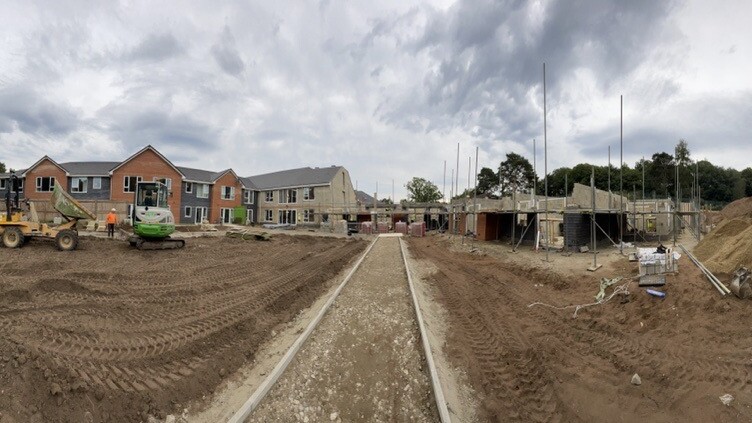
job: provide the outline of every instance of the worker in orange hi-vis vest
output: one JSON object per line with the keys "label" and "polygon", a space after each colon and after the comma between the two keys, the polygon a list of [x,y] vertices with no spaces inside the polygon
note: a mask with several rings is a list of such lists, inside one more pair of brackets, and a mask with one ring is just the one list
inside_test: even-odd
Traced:
{"label": "worker in orange hi-vis vest", "polygon": [[108,214],[106,218],[107,226],[108,237],[113,238],[114,238],[114,234],[115,224],[117,223],[117,219],[116,210],[114,207]]}

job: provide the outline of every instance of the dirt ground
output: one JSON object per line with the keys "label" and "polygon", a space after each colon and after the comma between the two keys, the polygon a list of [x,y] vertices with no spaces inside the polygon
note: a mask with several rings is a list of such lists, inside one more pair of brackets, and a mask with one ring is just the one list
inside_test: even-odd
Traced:
{"label": "dirt ground", "polygon": [[434,422],[438,419],[401,255],[398,237],[380,238],[302,349],[274,387],[250,417],[249,422],[360,422]]}
{"label": "dirt ground", "polygon": [[[632,280],[624,279],[630,295],[618,296],[605,304],[581,309],[573,319],[574,309],[559,310],[530,304],[540,302],[555,306],[593,303],[600,277],[636,276],[638,266],[605,249],[598,261],[605,266],[593,274],[584,269],[593,256],[551,254],[552,263],[544,262],[542,253],[507,254],[508,247],[477,242],[477,252],[443,236],[410,239],[410,249],[417,261],[430,261],[436,268],[426,281],[447,313],[450,328],[445,349],[453,366],[466,370],[467,379],[479,396],[478,421],[569,422],[617,421],[630,422],[728,422],[752,420],[752,343],[746,323],[752,302],[731,297],[721,298],[686,256],[679,259],[680,273],[667,279],[665,300],[650,296]],[[726,393],[735,397],[728,407],[719,398]],[[629,383],[636,372],[641,378],[641,386]]]}
{"label": "dirt ground", "polygon": [[366,247],[367,242],[351,239],[276,235],[269,243],[220,238],[192,238],[183,250],[139,251],[130,249],[126,243],[90,238],[82,239],[78,251],[69,253],[57,252],[52,244],[33,241],[21,249],[0,249],[0,422],[43,422],[146,421],[151,416],[181,415],[187,403],[209,397],[220,382],[244,364],[253,360],[258,345],[270,337],[275,328],[291,319],[328,289],[332,278]]}

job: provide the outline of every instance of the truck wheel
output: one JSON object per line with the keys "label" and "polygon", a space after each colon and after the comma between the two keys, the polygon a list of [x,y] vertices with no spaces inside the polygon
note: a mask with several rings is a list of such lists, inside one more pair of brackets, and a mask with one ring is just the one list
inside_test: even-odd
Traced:
{"label": "truck wheel", "polygon": [[20,248],[24,243],[24,236],[20,229],[16,227],[6,227],[3,233],[2,240],[5,247],[10,248]]}
{"label": "truck wheel", "polygon": [[55,243],[58,250],[63,251],[68,251],[75,250],[77,246],[78,242],[78,237],[76,232],[72,230],[62,230],[56,235],[55,239]]}

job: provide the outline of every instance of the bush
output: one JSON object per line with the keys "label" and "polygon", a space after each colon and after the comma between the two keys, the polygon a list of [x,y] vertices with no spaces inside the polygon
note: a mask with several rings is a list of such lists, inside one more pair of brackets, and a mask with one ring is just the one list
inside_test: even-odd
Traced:
{"label": "bush", "polygon": [[233,223],[239,225],[243,223],[243,218],[239,217],[234,217],[233,219]]}

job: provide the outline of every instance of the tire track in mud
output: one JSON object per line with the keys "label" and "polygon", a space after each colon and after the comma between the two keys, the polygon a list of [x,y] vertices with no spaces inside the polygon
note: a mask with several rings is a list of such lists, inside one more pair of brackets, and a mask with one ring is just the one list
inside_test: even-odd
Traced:
{"label": "tire track in mud", "polygon": [[[0,306],[0,333],[5,340],[0,345],[19,345],[39,356],[41,370],[52,369],[53,378],[63,377],[82,392],[117,392],[121,395],[148,395],[162,401],[161,407],[171,404],[170,400],[187,401],[197,391],[206,392],[207,387],[195,384],[197,379],[216,383],[248,359],[273,327],[288,320],[324,290],[324,284],[364,248],[366,243],[333,238],[279,237],[269,244],[220,239],[202,240],[212,250],[209,254],[191,253],[190,247],[154,263],[150,269],[128,274],[128,264],[119,264],[105,272],[95,263],[84,261],[80,266],[70,265],[34,276],[25,286],[28,297]],[[123,421],[144,420],[137,409],[119,419]],[[126,250],[130,263],[139,263],[142,253]],[[232,249],[216,251],[216,246],[230,244]],[[182,263],[175,273],[168,270],[176,262]],[[106,248],[118,244],[103,243]]]}
{"label": "tire track in mud", "polygon": [[415,257],[431,260],[438,270],[431,278],[457,327],[454,331],[455,342],[466,345],[478,376],[477,385],[491,400],[484,403],[489,419],[529,421],[577,421],[583,418],[565,402],[555,388],[559,373],[568,374],[564,369],[580,366],[585,362],[595,374],[628,375],[640,369],[655,376],[650,380],[660,387],[681,394],[700,382],[713,381],[729,389],[749,391],[752,365],[739,355],[714,357],[690,348],[677,348],[660,340],[629,337],[618,326],[603,319],[571,319],[571,311],[560,311],[542,307],[527,307],[533,302],[540,300],[540,292],[533,287],[534,277],[530,269],[518,269],[497,260],[479,258],[470,254],[448,252],[444,247],[425,240],[411,240]]}

